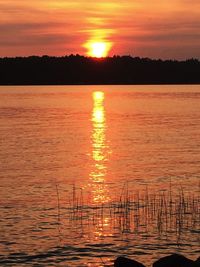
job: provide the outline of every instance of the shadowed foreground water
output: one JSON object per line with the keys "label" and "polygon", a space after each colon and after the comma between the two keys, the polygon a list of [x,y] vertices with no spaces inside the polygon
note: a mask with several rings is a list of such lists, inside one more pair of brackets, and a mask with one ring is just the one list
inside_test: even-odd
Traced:
{"label": "shadowed foreground water", "polygon": [[53,87],[1,87],[0,94],[0,182],[0,263],[6,266],[31,266],[39,264],[43,266],[109,266],[117,256],[124,255],[137,259],[148,266],[160,256],[174,252],[179,252],[195,260],[199,253],[200,211],[199,181],[200,163],[200,91],[198,86],[71,86]]}

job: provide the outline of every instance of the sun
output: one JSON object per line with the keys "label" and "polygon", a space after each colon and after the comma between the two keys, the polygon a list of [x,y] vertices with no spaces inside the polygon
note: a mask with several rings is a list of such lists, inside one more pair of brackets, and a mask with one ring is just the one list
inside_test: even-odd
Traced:
{"label": "sun", "polygon": [[85,45],[85,46],[88,50],[88,54],[89,56],[98,58],[105,57],[107,56],[109,51],[111,47],[111,44],[109,42],[105,42],[101,41],[102,42],[90,42]]}
{"label": "sun", "polygon": [[97,43],[92,43],[91,46],[91,52],[90,52],[92,56],[99,58],[101,57],[105,57],[107,54],[106,47],[106,43],[100,42],[95,42]]}

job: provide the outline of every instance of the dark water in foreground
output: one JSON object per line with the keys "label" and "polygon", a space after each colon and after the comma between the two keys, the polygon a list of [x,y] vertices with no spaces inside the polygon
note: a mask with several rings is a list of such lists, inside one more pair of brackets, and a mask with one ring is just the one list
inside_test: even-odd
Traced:
{"label": "dark water in foreground", "polygon": [[150,266],[153,260],[172,252],[182,253],[193,259],[199,256],[200,210],[199,186],[200,168],[200,86],[71,86],[53,87],[0,87],[0,240],[0,265],[9,266],[109,266],[118,255],[125,255],[134,258]]}

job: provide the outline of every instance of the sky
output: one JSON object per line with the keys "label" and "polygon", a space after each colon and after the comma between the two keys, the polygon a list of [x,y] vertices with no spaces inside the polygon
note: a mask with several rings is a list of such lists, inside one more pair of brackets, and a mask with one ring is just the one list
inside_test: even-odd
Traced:
{"label": "sky", "polygon": [[110,56],[117,55],[126,55],[155,58],[170,59],[200,58],[200,0],[112,0],[108,1],[82,0],[0,0],[0,57],[11,56],[50,55],[59,56],[72,54],[91,55],[91,45],[97,42],[106,44],[107,49],[106,54]]}

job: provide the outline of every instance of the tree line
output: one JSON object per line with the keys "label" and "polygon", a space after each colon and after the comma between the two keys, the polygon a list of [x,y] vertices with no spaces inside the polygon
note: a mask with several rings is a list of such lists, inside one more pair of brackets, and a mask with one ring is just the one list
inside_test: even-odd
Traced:
{"label": "tree line", "polygon": [[38,56],[23,57],[7,58],[0,58],[0,85],[46,85],[89,84],[200,84],[200,61],[197,59],[190,59],[183,61],[154,59],[125,56],[117,56],[102,58],[98,58],[86,57],[78,55],[72,55],[60,57]]}

